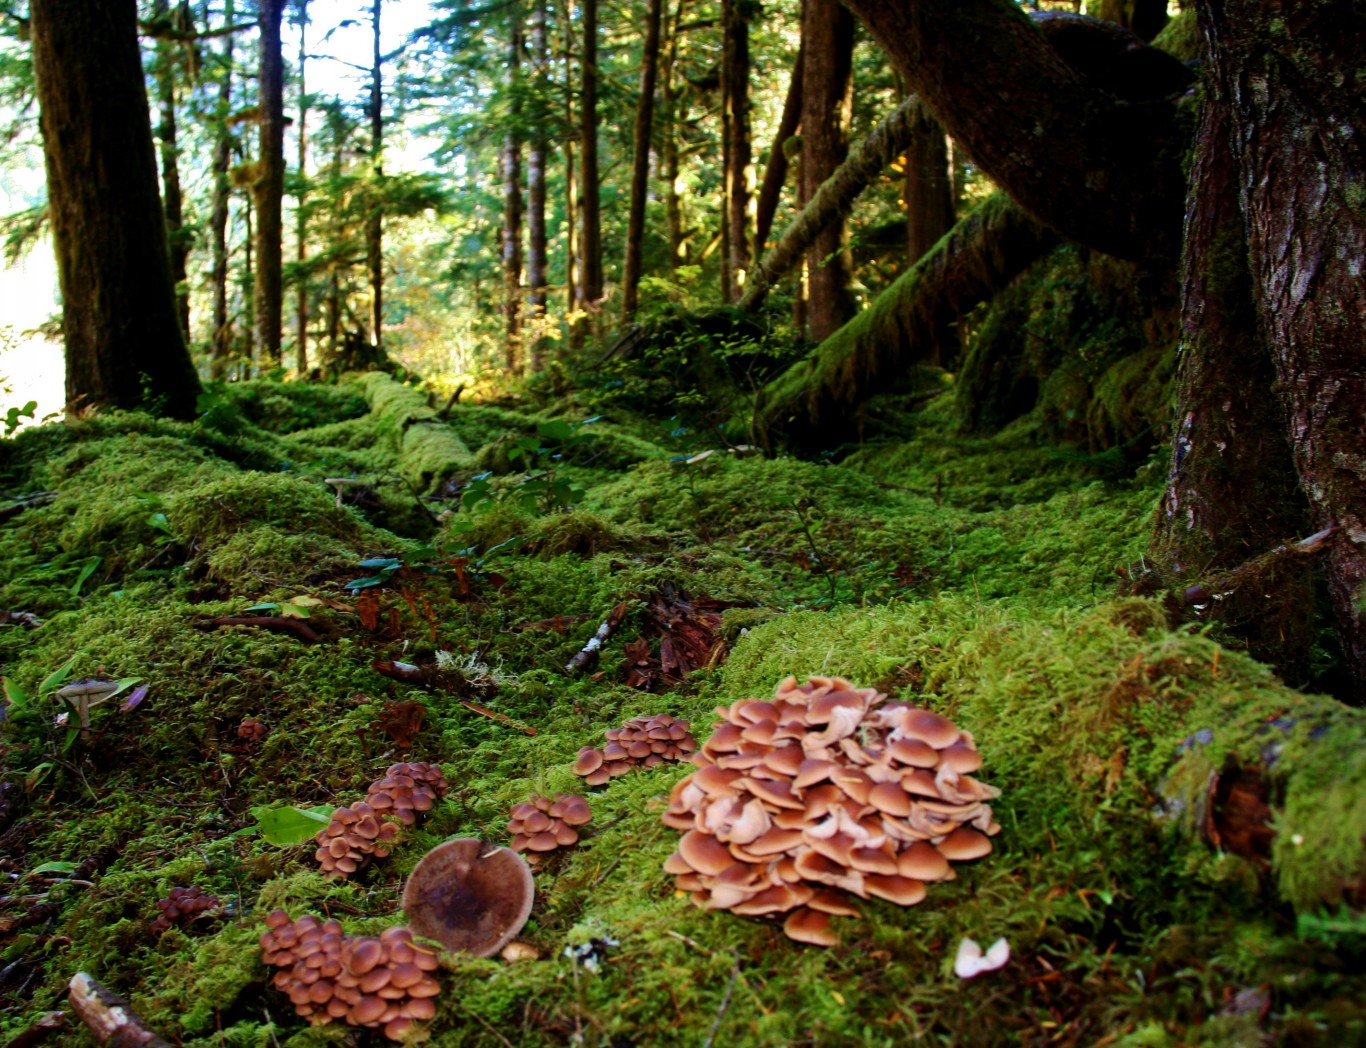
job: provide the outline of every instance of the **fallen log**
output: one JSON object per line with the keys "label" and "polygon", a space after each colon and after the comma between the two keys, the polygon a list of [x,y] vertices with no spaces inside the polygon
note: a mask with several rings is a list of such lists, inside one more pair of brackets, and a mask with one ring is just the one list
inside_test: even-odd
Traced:
{"label": "fallen log", "polygon": [[437,492],[455,475],[476,473],[477,468],[470,450],[445,420],[446,413],[430,406],[424,393],[395,381],[389,374],[376,371],[361,375],[359,383],[383,436],[397,456],[397,471],[413,493],[424,495]]}
{"label": "fallen log", "polygon": [[996,193],[959,221],[937,245],[879,296],[872,305],[820,344],[806,360],[798,363],[764,389],[758,414],[763,431],[782,436],[792,445],[829,448],[842,441],[859,439],[858,409],[869,397],[895,387],[897,379],[913,364],[935,362],[942,331],[980,302],[989,298],[1056,243],[1058,235],[1019,209],[1004,193]]}
{"label": "fallen log", "polygon": [[70,981],[68,999],[73,1009],[89,1029],[99,1043],[117,1048],[171,1048],[167,1041],[150,1029],[125,1001],[104,987],[85,972],[78,972]]}

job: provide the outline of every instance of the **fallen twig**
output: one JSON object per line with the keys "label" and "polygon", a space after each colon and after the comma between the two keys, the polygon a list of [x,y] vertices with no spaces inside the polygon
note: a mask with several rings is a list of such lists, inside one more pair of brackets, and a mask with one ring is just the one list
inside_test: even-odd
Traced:
{"label": "fallen twig", "polygon": [[740,974],[739,960],[737,956],[733,962],[732,970],[728,986],[716,1012],[707,1036],[703,1043],[702,1048],[711,1048],[723,1018],[730,1004],[735,986]]}
{"label": "fallen twig", "polygon": [[119,1048],[171,1048],[167,1041],[148,1028],[125,1001],[105,988],[85,972],[78,972],[71,980],[69,986],[69,1000],[73,1009],[102,1045],[113,1043]]}
{"label": "fallen twig", "polygon": [[565,665],[564,670],[567,674],[572,675],[583,670],[596,658],[605,643],[624,620],[627,609],[627,602],[623,601],[615,606],[584,647]]}
{"label": "fallen twig", "polygon": [[[442,676],[441,671],[414,664],[390,660],[375,660],[371,665],[375,671],[388,678],[414,684],[438,686],[445,693],[452,694],[450,681]],[[520,723],[504,714],[474,702],[455,693],[453,696],[458,703],[470,711],[505,724],[529,735],[538,735],[537,729]]]}
{"label": "fallen twig", "polygon": [[1296,557],[1315,554],[1327,546],[1337,529],[1331,526],[1293,543],[1283,544],[1244,563],[1221,575],[1188,586],[1183,592],[1184,601],[1198,609],[1212,601],[1224,600],[1243,584],[1262,579],[1283,562]]}
{"label": "fallen twig", "polygon": [[251,626],[292,635],[307,643],[315,643],[321,640],[321,636],[301,619],[276,616],[222,616],[196,621],[193,626],[202,629],[210,629],[222,626]]}

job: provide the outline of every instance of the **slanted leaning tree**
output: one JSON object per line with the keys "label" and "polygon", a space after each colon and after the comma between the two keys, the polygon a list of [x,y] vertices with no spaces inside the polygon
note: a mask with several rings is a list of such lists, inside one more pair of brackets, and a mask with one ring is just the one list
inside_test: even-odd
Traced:
{"label": "slanted leaning tree", "polygon": [[84,0],[76,5],[55,0],[31,0],[31,39],[40,105],[50,211],[62,295],[67,403],[149,410],[181,418],[193,418],[200,385],[178,319],[139,44],[136,0]]}

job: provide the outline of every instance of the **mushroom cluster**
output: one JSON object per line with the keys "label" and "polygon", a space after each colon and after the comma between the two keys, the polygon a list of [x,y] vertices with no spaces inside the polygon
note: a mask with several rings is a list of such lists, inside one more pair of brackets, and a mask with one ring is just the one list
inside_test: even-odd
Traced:
{"label": "mushroom cluster", "polygon": [[157,901],[156,908],[161,912],[150,924],[150,930],[153,935],[158,935],[175,925],[186,927],[199,915],[218,906],[221,900],[215,895],[207,893],[197,886],[171,888],[168,896]]}
{"label": "mushroom cluster", "polygon": [[357,871],[372,857],[382,858],[388,855],[402,827],[415,825],[416,813],[430,810],[447,789],[447,783],[439,767],[425,762],[396,763],[387,769],[384,777],[371,784],[364,801],[336,808],[328,825],[313,838],[319,846],[314,855],[325,877],[344,878]]}
{"label": "mushroom cluster", "polygon": [[543,854],[578,843],[579,833],[575,828],[591,821],[592,813],[586,799],[582,796],[558,793],[554,799],[534,794],[527,800],[511,807],[508,828],[511,849],[520,852],[530,852],[527,860],[535,864]]}
{"label": "mushroom cluster", "polygon": [[1000,791],[970,777],[982,764],[972,736],[933,711],[898,702],[886,703],[876,689],[859,689],[841,678],[813,677],[804,685],[791,676],[780,683],[773,700],[745,699],[716,711],[723,718],[692,761],[698,768],[675,786],[663,822],[686,833],[664,867],[699,906],[749,915],[788,914],[783,931],[794,940],[821,945],[837,943],[830,916],[859,914],[843,891],[865,899],[873,895],[908,907],[924,899],[926,882],[954,878],[950,863],[978,858],[992,851],[989,836],[1000,831],[986,803]]}
{"label": "mushroom cluster", "polygon": [[268,929],[259,939],[265,963],[282,969],[273,977],[273,985],[287,994],[297,1013],[318,1026],[340,1019],[351,1025],[381,1029],[390,1040],[405,1040],[414,1022],[432,1019],[436,1013],[434,998],[441,989],[431,973],[439,966],[436,952],[415,942],[409,927],[392,926],[377,936],[345,936],[339,922],[306,915],[292,921],[285,911],[276,909],[265,918]]}
{"label": "mushroom cluster", "polygon": [[658,714],[650,716],[631,718],[619,728],[607,730],[604,734],[608,742],[603,748],[584,747],[580,750],[573,771],[585,778],[588,785],[600,785],[639,766],[650,768],[667,761],[676,761],[696,750],[698,744],[689,730],[689,723],[666,714]]}

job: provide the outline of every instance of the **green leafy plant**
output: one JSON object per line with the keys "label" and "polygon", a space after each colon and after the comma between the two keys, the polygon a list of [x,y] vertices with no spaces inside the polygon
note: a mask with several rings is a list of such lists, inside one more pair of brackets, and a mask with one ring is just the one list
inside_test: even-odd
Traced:
{"label": "green leafy plant", "polygon": [[287,847],[303,843],[311,839],[329,823],[335,806],[321,805],[305,809],[292,806],[280,807],[257,806],[250,809],[252,815],[257,821],[257,825],[238,832],[244,834],[257,833],[269,843],[281,847]]}
{"label": "green leafy plant", "polygon": [[545,512],[569,508],[585,497],[584,489],[558,474],[558,467],[590,437],[581,428],[599,420],[596,416],[579,423],[557,420],[538,423],[536,437],[525,436],[512,439],[507,449],[507,457],[511,463],[524,471],[524,475],[510,488],[496,489],[491,482],[492,473],[478,474],[467,484],[461,499],[462,510],[473,511],[483,506],[510,501],[518,503],[527,512]]}
{"label": "green leafy plant", "polygon": [[430,546],[422,546],[406,551],[396,556],[368,558],[359,562],[359,567],[371,570],[372,574],[347,582],[344,587],[353,592],[367,588],[382,586],[402,569],[434,560],[438,555],[437,549]]}
{"label": "green leafy plant", "polygon": [[37,402],[31,399],[22,407],[10,407],[6,412],[3,418],[3,422],[5,429],[4,436],[11,436],[23,423],[24,418],[33,419],[36,414]]}

